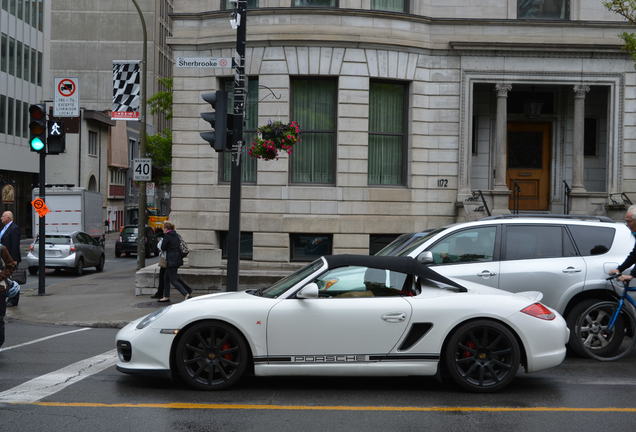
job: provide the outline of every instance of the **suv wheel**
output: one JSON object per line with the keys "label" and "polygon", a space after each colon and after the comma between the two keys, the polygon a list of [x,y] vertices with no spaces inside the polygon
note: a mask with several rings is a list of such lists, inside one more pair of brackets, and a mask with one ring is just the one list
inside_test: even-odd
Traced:
{"label": "suv wheel", "polygon": [[[582,301],[573,307],[566,320],[570,333],[569,346],[572,351],[581,357],[590,358],[588,351],[584,344],[586,339],[581,336],[587,334],[585,331],[581,332],[581,327],[590,325],[590,320],[595,320],[599,318],[595,316],[583,316],[592,305],[602,302],[602,299],[588,299]],[[615,337],[602,349],[597,350],[597,354],[611,356],[611,351],[616,349],[623,339],[619,337]]]}

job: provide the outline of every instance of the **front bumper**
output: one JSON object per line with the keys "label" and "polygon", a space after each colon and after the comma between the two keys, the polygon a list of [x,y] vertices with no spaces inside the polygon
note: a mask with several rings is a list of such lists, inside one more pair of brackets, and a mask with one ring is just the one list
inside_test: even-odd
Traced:
{"label": "front bumper", "polygon": [[115,246],[116,251],[117,251],[125,253],[136,253],[137,251],[137,243],[135,242],[117,242]]}
{"label": "front bumper", "polygon": [[130,323],[119,331],[116,336],[118,355],[119,359],[117,365],[117,369],[124,373],[133,374],[157,374],[162,375],[170,372],[170,353],[172,345],[176,335],[172,334],[164,334],[160,333],[160,329],[151,325],[143,329],[137,329],[136,326],[144,318],[142,317]]}
{"label": "front bumper", "polygon": [[[59,257],[45,256],[45,268],[75,268],[77,259],[76,252],[64,257]],[[39,258],[30,251],[25,258],[28,267],[37,267],[39,264]]]}

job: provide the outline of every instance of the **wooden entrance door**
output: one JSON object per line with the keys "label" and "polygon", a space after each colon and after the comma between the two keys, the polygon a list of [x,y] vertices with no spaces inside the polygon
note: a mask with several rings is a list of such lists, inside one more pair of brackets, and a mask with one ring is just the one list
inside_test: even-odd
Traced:
{"label": "wooden entrance door", "polygon": [[507,146],[507,186],[512,192],[509,204],[509,209],[515,209],[515,198],[518,198],[518,210],[536,210],[549,210],[550,173],[550,160],[551,154],[550,149],[551,123],[508,123]]}

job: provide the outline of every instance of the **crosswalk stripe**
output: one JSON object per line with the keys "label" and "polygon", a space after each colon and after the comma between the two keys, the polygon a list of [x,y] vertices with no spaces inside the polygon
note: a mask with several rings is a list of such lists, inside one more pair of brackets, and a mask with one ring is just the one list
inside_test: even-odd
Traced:
{"label": "crosswalk stripe", "polygon": [[53,338],[70,334],[87,330],[91,330],[90,326],[89,327],[82,328],[65,332],[55,334],[37,339],[20,344],[6,347],[0,348],[0,352],[6,351],[17,348],[48,340]]}
{"label": "crosswalk stripe", "polygon": [[92,375],[100,372],[116,364],[117,360],[117,354],[115,349],[102,354],[74,363],[58,370],[35,378],[6,391],[0,393],[0,403],[32,403],[38,401],[62,390],[67,387]]}

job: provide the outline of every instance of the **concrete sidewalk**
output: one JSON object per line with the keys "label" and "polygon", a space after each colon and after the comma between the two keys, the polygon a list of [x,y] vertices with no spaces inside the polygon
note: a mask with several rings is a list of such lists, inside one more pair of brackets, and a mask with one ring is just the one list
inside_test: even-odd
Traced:
{"label": "concrete sidewalk", "polygon": [[[108,277],[104,278],[104,273],[97,273],[74,279],[70,279],[48,286],[44,296],[38,296],[37,289],[28,289],[22,291],[18,307],[7,307],[7,318],[32,322],[66,325],[97,327],[122,327],[127,323],[137,318],[145,315],[166,304],[159,303],[148,295],[136,296],[134,287],[135,269],[108,272]],[[180,296],[174,295],[173,304]]]}

